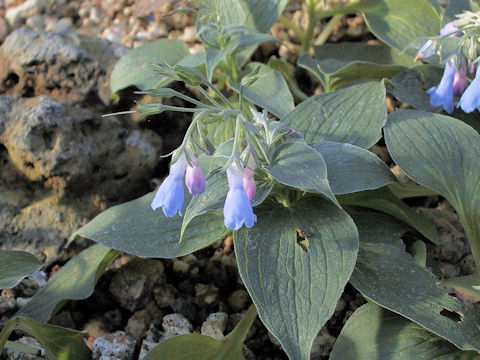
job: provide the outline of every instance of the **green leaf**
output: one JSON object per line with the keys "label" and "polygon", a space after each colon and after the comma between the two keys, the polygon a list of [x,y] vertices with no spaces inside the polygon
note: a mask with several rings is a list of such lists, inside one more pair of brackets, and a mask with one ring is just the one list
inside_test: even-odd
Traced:
{"label": "green leaf", "polygon": [[391,221],[384,218],[382,222],[378,221],[377,214],[365,214],[354,217],[360,236],[360,248],[356,265],[350,281],[354,287],[370,300],[417,323],[433,333],[451,342],[462,350],[480,350],[478,339],[480,335],[480,330],[477,326],[480,322],[480,314],[471,306],[451,296],[444,290],[437,286],[437,282],[430,271],[416,264],[414,259],[402,248],[403,244],[398,237],[396,244],[392,243],[392,239],[384,239],[385,233],[391,227]]}
{"label": "green leaf", "polygon": [[410,360],[414,359],[431,360],[470,360],[479,359],[479,355],[473,352],[464,352],[449,343],[427,331],[420,326],[398,315],[373,304],[365,304],[356,310],[346,323],[337,339],[330,356],[330,360]]}
{"label": "green leaf", "polygon": [[307,142],[311,143],[319,141],[332,141],[342,143],[349,143],[364,148],[368,148],[374,145],[382,136],[382,129],[386,121],[387,113],[385,102],[385,88],[382,82],[368,82],[333,92],[316,95],[303,102],[281,120],[302,134]]}
{"label": "green leaf", "polygon": [[243,228],[234,233],[235,251],[240,275],[257,308],[260,317],[270,332],[279,340],[290,359],[301,360],[310,359],[310,353],[313,341],[319,330],[331,316],[354,267],[358,245],[358,239],[355,225],[347,213],[330,202],[319,197],[302,200],[287,208],[279,204],[262,205],[256,209],[258,220],[256,226],[250,229]]}
{"label": "green leaf", "polygon": [[386,164],[373,153],[362,148],[353,145],[326,141],[311,144],[311,146],[321,154],[327,166],[328,177],[328,181],[334,194],[346,194],[360,191],[376,189],[391,183],[398,182],[395,176],[390,170]]}
{"label": "green leaf", "polygon": [[440,238],[436,229],[428,219],[407,205],[393,194],[388,188],[384,187],[376,190],[368,191],[345,195],[339,197],[339,200],[342,205],[359,206],[369,208],[389,214],[405,222],[435,244],[440,244],[441,242]]}
{"label": "green leaf", "polygon": [[[107,209],[73,234],[70,241],[79,236],[92,240],[114,249],[138,256],[154,258],[172,258],[186,255],[210,245],[224,237],[229,231],[223,225],[223,215],[215,213],[210,213],[194,218],[185,233],[182,242],[179,242],[183,217],[177,216],[167,219],[160,208],[153,212],[150,205],[154,196],[154,191],[138,199]],[[184,204],[190,203],[191,197],[187,192]]]}
{"label": "green leaf", "polygon": [[414,68],[403,71],[392,79],[387,86],[387,91],[393,95],[397,99],[410,105],[416,109],[430,111],[435,111],[440,108],[435,107],[430,104],[430,97],[427,93],[427,90],[439,83],[443,73],[443,69],[437,67],[426,65],[422,65]]}
{"label": "green leaf", "polygon": [[68,262],[48,280],[47,285],[43,287],[17,312],[16,316],[27,316],[41,322],[47,322],[54,313],[68,300],[78,300],[87,298],[91,295],[98,280],[107,268],[120,253],[98,244],[83,251],[74,257]]}
{"label": "green leaf", "polygon": [[172,80],[154,72],[154,64],[164,61],[173,66],[183,58],[190,54],[187,46],[182,42],[178,40],[168,39],[161,39],[159,40],[144,44],[131,50],[120,59],[116,64],[112,72],[110,80],[110,88],[113,95],[119,91],[130,86],[134,86],[141,90],[153,89],[169,84]]}
{"label": "green leaf", "polygon": [[35,337],[45,350],[48,359],[57,360],[87,360],[91,359],[92,355],[90,350],[84,342],[84,333],[52,325],[41,323],[29,318],[20,316],[13,318],[7,322],[0,333],[0,353],[10,334],[15,330],[22,330]]}
{"label": "green leaf", "polygon": [[232,360],[245,360],[242,353],[243,343],[251,326],[257,315],[255,307],[252,305],[242,319],[231,333],[219,341],[207,336],[196,334],[181,335],[170,338],[156,346],[147,354],[144,360],[221,360],[227,359]]}
{"label": "green leaf", "polygon": [[444,23],[458,19],[454,16],[465,11],[471,11],[475,12],[480,11],[480,5],[477,0],[456,0],[454,1],[450,1],[446,10],[445,14]]}
{"label": "green leaf", "polygon": [[314,57],[306,53],[301,56],[298,61],[298,65],[310,71],[316,75],[322,83],[323,87],[329,91],[333,90],[349,82],[364,80],[380,80],[393,77],[413,64],[412,58],[390,47],[374,45],[370,45],[363,43],[340,43],[336,44],[327,44],[320,46],[314,47],[315,53]]}
{"label": "green leaf", "polygon": [[223,50],[219,49],[211,48],[209,48],[205,50],[205,63],[206,67],[207,77],[209,81],[212,81],[213,75],[213,73],[216,68],[220,63],[220,62],[224,60],[227,54],[227,52]]}
{"label": "green leaf", "polygon": [[383,0],[376,2],[376,6],[363,10],[365,21],[371,32],[382,41],[390,46],[405,52],[413,57],[418,50],[410,46],[415,39],[432,36],[436,36],[439,34],[441,21],[438,6],[434,6],[430,0]]}
{"label": "green leaf", "polygon": [[421,111],[407,110],[401,110],[390,115],[385,130],[385,140],[389,151],[394,161],[408,176],[421,185],[434,190],[446,198],[456,210],[464,226],[476,262],[480,264],[480,135],[469,126],[451,117]]}
{"label": "green leaf", "polygon": [[260,1],[256,0],[239,0],[227,1],[217,0],[222,19],[227,25],[240,24],[256,29],[261,32],[265,33],[269,31],[285,8],[289,0],[264,0]]}
{"label": "green leaf", "polygon": [[321,154],[316,150],[307,144],[300,142],[292,141],[294,142],[286,142],[277,147],[271,158],[271,163],[265,169],[271,176],[282,184],[306,191],[319,193],[326,196],[336,204],[338,203],[330,187],[327,177],[327,168],[324,160]]}
{"label": "green leaf", "polygon": [[15,286],[26,277],[33,274],[43,266],[41,262],[33,255],[23,251],[0,250],[0,289],[10,288]]}
{"label": "green leaf", "polygon": [[[295,107],[293,97],[285,80],[281,73],[263,64],[252,62],[244,69],[244,75],[249,74],[252,70],[258,66],[261,66],[258,75],[260,79],[243,90],[243,95],[246,99],[271,113],[279,118],[283,117],[288,113],[292,111]],[[238,92],[240,87],[239,83],[232,83],[231,85],[234,90]]]}

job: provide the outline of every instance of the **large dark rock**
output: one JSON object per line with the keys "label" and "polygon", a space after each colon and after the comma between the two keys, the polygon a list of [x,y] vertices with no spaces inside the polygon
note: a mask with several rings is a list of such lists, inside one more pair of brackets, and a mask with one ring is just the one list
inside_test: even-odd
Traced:
{"label": "large dark rock", "polygon": [[20,98],[13,96],[0,96],[0,164],[2,171],[0,178],[0,248],[21,249],[32,252],[48,263],[56,259],[65,241],[71,233],[98,213],[113,204],[131,199],[148,190],[149,181],[161,150],[161,137],[150,131],[133,128],[114,117],[99,118],[88,110],[62,104],[48,97]]}
{"label": "large dark rock", "polygon": [[125,53],[127,48],[103,39],[68,31],[59,33],[40,33],[25,26],[9,34],[0,48],[0,93],[4,93],[30,97],[41,95],[47,95],[62,102],[70,104],[83,104],[90,107],[109,104],[111,100],[108,84],[110,73],[119,57]]}

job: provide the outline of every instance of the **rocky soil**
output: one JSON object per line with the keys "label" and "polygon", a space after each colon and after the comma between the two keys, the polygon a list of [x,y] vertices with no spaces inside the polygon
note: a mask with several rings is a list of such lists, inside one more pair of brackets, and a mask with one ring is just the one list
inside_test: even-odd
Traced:
{"label": "rocky soil", "polygon": [[[148,16],[130,0],[0,0],[0,248],[5,249],[22,249],[32,253],[45,263],[45,270],[25,280],[14,289],[2,290],[0,298],[0,326],[40,288],[52,274],[78,251],[90,244],[78,240],[73,247],[65,250],[64,245],[71,233],[99,213],[112,205],[133,199],[151,191],[165,174],[166,164],[158,158],[178,145],[188,119],[166,114],[141,122],[132,117],[102,117],[103,114],[131,109],[133,105],[131,91],[115,103],[109,95],[108,80],[114,64],[129,48],[162,37],[176,38],[185,41],[193,53],[200,50],[192,17],[186,13],[163,17],[170,10],[167,5]],[[233,329],[251,302],[237,272],[231,237],[214,246],[179,259],[169,260],[140,259],[125,255],[118,259],[101,278],[92,296],[84,301],[70,302],[50,321],[55,324],[86,331],[95,359],[141,359],[156,343],[178,334],[199,333],[219,339]],[[412,204],[430,209],[424,210],[438,225],[448,246],[438,254],[441,274],[451,276],[470,273],[472,261],[458,217],[443,201],[436,199]],[[365,300],[348,285],[334,314],[315,340],[312,359],[326,359],[345,321]],[[247,338],[245,353],[247,359],[287,359],[278,343],[257,318]],[[298,38],[278,23],[271,32],[284,41],[282,45],[268,44],[260,48],[253,57],[263,61],[273,54],[295,61]],[[343,19],[330,39],[374,41],[359,15]],[[298,2],[292,1],[289,15],[296,24],[305,22]],[[4,351],[0,359],[29,359],[29,357]],[[312,94],[319,91],[310,80],[304,90]],[[35,339],[23,335],[19,342],[35,344]],[[380,147],[378,153],[388,157]]]}

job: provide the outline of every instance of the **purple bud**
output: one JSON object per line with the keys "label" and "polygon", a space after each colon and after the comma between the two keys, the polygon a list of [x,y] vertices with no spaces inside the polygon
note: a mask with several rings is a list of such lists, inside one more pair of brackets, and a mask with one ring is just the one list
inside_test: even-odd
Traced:
{"label": "purple bud", "polygon": [[460,36],[460,33],[458,31],[458,27],[456,26],[455,21],[454,21],[447,23],[440,31],[440,35],[443,36],[449,35],[451,37],[456,37]]}
{"label": "purple bud", "polygon": [[153,210],[161,207],[166,217],[173,217],[177,212],[182,216],[181,212],[184,200],[184,191],[183,178],[187,165],[188,165],[184,154],[182,154],[175,163],[171,165],[168,177],[163,181],[156,194],[152,202],[151,206]]}
{"label": "purple bud", "polygon": [[466,75],[466,71],[465,66],[462,66],[456,73],[455,75],[453,84],[454,94],[458,95],[462,95],[468,86],[469,84]]}
{"label": "purple bud", "polygon": [[186,185],[189,191],[193,195],[195,195],[203,193],[205,189],[205,178],[202,170],[200,166],[197,158],[192,154],[191,156],[192,166],[190,165],[187,166],[185,180]]}
{"label": "purple bud", "polygon": [[477,67],[476,74],[474,79],[465,91],[462,96],[456,108],[461,107],[464,112],[469,113],[476,109],[480,109],[480,67]]}
{"label": "purple bud", "polygon": [[227,170],[227,175],[229,187],[223,210],[224,216],[224,222],[225,226],[234,230],[240,229],[244,224],[248,228],[252,228],[257,219],[257,218],[253,211],[251,203],[243,187],[243,173],[234,161]]}
{"label": "purple bud", "polygon": [[247,167],[245,167],[243,177],[243,187],[250,201],[252,201],[255,195],[256,191],[256,186],[254,178],[254,172],[256,164],[254,158],[251,154],[248,160]]}

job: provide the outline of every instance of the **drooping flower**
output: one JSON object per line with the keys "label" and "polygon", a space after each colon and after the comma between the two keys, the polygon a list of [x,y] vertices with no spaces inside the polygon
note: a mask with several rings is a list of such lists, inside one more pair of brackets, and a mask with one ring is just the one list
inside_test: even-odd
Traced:
{"label": "drooping flower", "polygon": [[244,170],[243,177],[243,187],[250,201],[252,201],[255,195],[256,191],[256,186],[254,178],[254,172],[256,165],[253,155],[250,155],[249,159],[248,160],[247,165]]}
{"label": "drooping flower", "polygon": [[464,112],[469,113],[476,109],[480,109],[480,67],[477,67],[476,74],[474,80],[470,84],[463,94],[456,108],[461,107]]}
{"label": "drooping flower", "polygon": [[253,116],[255,122],[259,123],[265,126],[266,126],[268,119],[268,113],[266,109],[262,109],[264,110],[261,112],[256,111],[256,109],[252,107],[249,108]]}
{"label": "drooping flower", "polygon": [[453,113],[453,105],[454,89],[453,84],[455,75],[457,71],[452,60],[449,60],[446,65],[442,78],[438,86],[430,88],[427,92],[430,96],[430,102],[432,106],[442,106],[445,111],[449,113]]}
{"label": "drooping flower", "polygon": [[469,85],[466,74],[466,66],[464,63],[457,71],[455,75],[453,84],[454,94],[457,95],[462,95]]}
{"label": "drooping flower", "polygon": [[184,192],[183,177],[188,164],[184,154],[182,154],[175,163],[171,165],[168,177],[163,181],[154,198],[151,205],[152,209],[155,210],[161,207],[166,217],[173,217],[177,212],[182,216],[181,212],[184,200]]}
{"label": "drooping flower", "polygon": [[191,153],[189,155],[191,162],[187,167],[186,171],[185,180],[186,185],[189,191],[192,195],[196,195],[204,192],[205,188],[205,177],[199,163],[198,159]]}
{"label": "drooping flower", "polygon": [[224,205],[223,214],[224,212],[224,222],[225,226],[234,230],[238,230],[244,225],[248,228],[252,228],[257,219],[256,215],[253,212],[252,206],[248,196],[243,187],[243,173],[234,160],[227,170],[227,175],[229,188]]}

